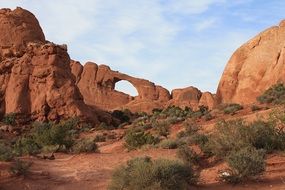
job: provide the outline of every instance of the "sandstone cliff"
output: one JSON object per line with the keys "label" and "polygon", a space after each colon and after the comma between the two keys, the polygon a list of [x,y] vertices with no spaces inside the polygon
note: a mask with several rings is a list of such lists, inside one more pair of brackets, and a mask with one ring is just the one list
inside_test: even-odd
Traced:
{"label": "sandstone cliff", "polygon": [[268,29],[261,33],[240,47],[232,56],[227,64],[220,81],[217,91],[217,97],[219,102],[227,103],[232,102],[243,104],[248,104],[256,101],[256,97],[262,94],[267,89],[278,82],[285,81],[285,61],[284,63],[285,55],[285,21],[282,21],[279,26],[275,26]]}
{"label": "sandstone cliff", "polygon": [[78,116],[98,124],[99,119],[111,122],[111,117],[101,111],[90,107],[85,104],[81,95],[75,83],[70,66],[70,59],[65,45],[60,46],[46,41],[41,28],[37,20],[32,13],[20,8],[14,10],[6,9],[0,10],[0,95],[0,111],[1,115],[13,112],[23,114],[33,119],[42,120],[48,119],[53,120]]}

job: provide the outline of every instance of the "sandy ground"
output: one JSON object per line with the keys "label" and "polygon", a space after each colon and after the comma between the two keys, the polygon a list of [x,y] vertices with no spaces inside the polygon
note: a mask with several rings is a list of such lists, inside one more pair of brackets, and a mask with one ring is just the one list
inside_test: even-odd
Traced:
{"label": "sandy ground", "polygon": [[[86,190],[106,190],[110,180],[113,169],[119,165],[134,157],[149,156],[153,158],[160,158],[175,159],[176,150],[156,149],[147,149],[128,152],[124,149],[122,140],[99,147],[100,153],[74,155],[66,154],[56,154],[56,160],[44,160],[33,157],[27,157],[22,159],[33,162],[30,173],[25,177],[11,177],[8,173],[9,163],[0,163],[0,190]],[[205,169],[201,171],[199,185],[189,189],[214,190],[285,190],[285,153],[267,155],[267,165],[265,173],[258,182],[249,182],[234,186],[220,182],[217,178],[219,172],[226,167],[224,163],[212,163]],[[256,114],[241,113],[236,117],[242,117],[248,120],[252,120],[258,117]],[[212,130],[215,121],[209,121],[202,126],[207,130]],[[178,125],[172,126],[172,135],[176,134],[182,127]],[[266,110],[258,115],[268,114]]]}

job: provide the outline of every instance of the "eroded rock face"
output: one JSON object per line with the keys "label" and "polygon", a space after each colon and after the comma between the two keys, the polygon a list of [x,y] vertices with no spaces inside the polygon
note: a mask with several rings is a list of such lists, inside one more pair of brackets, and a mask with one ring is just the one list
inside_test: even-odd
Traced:
{"label": "eroded rock face", "polygon": [[206,106],[210,109],[214,108],[216,105],[216,101],[214,95],[213,95],[209,92],[202,93],[198,88],[192,87],[188,87],[186,88],[178,89],[174,89],[171,94],[172,94],[172,98],[168,103],[168,105],[175,105],[183,108],[185,107],[189,107],[195,110],[196,110],[201,106],[203,105]]}
{"label": "eroded rock face", "polygon": [[[75,79],[77,81],[77,85],[83,97],[86,104],[91,106],[95,106],[105,110],[125,109],[129,109],[134,112],[142,112],[140,111],[151,112],[154,108],[158,108],[162,109],[173,104],[180,107],[190,107],[197,109],[199,105],[206,104],[210,109],[215,105],[213,96],[208,93],[206,97],[204,97],[202,102],[199,101],[203,95],[201,91],[193,87],[173,90],[171,96],[168,90],[149,81],[148,80],[136,78],[119,72],[111,70],[107,65],[99,65],[89,62],[82,66],[79,62],[71,61],[71,69]],[[125,80],[131,83],[138,91],[138,96],[134,97],[124,93],[115,90],[115,84],[120,80]]]}
{"label": "eroded rock face", "polygon": [[256,101],[256,97],[262,94],[267,89],[278,82],[285,81],[285,21],[282,21],[279,26],[275,26],[268,29],[258,35],[239,48],[231,57],[225,69],[220,81],[217,91],[217,97],[219,102],[228,103],[232,102],[244,104],[252,103]]}
{"label": "eroded rock face", "polygon": [[45,37],[43,32],[37,20],[33,14],[21,8],[18,8],[13,11],[9,9],[1,9],[0,12],[0,51],[0,57],[6,57],[21,56],[26,46],[30,42],[45,42]]}
{"label": "eroded rock face", "polygon": [[[153,83],[147,80],[137,78],[115,71],[111,70],[108,66],[104,65],[98,65],[94,63],[89,62],[82,66],[79,62],[71,61],[72,74],[73,73],[79,89],[84,98],[85,103],[92,106],[96,106],[103,109],[112,110],[118,108],[126,107],[124,106],[130,102],[157,101],[165,102],[170,99],[170,95],[168,91],[161,86],[157,86]],[[129,82],[136,88],[138,92],[138,96],[134,97],[124,93],[115,90],[115,84],[121,80],[125,80]]]}
{"label": "eroded rock face", "polygon": [[[37,20],[32,13],[20,8],[14,10],[6,9],[0,9],[0,116],[11,112],[19,113],[35,120],[58,120],[77,116],[93,122],[95,124],[101,121],[108,123],[114,122],[111,115],[101,110],[106,110],[123,109],[127,108],[137,112],[145,111],[150,112],[155,108],[163,108],[169,105],[175,105],[183,107],[187,106],[196,107],[201,103],[201,99],[208,105],[211,100],[211,95],[204,96],[198,89],[191,87],[184,89],[174,90],[171,96],[168,90],[147,80],[137,78],[112,70],[107,65],[98,65],[91,62],[87,63],[83,66],[78,62],[70,60],[66,45],[57,45],[47,41]],[[129,95],[115,90],[115,84],[120,80],[125,80],[131,83],[138,91],[138,96],[134,97]]]}
{"label": "eroded rock face", "polygon": [[[0,45],[1,49],[0,78],[0,111],[1,115],[13,112],[28,116],[30,118],[40,120],[56,120],[64,118],[68,118],[77,116],[83,118],[97,124],[101,120],[107,122],[111,122],[111,116],[85,104],[76,84],[76,80],[71,71],[70,64],[70,59],[65,45],[60,46],[46,41],[36,18],[29,12],[20,8],[18,8],[13,11],[6,9],[0,9]],[[6,49],[13,51],[9,55],[4,53]]]}

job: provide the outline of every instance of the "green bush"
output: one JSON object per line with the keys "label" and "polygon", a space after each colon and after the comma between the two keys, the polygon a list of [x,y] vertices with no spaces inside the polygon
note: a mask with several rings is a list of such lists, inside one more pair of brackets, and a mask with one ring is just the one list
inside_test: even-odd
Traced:
{"label": "green bush", "polygon": [[149,156],[144,158],[136,158],[128,161],[126,165],[121,166],[115,170],[112,176],[112,180],[110,184],[108,190],[153,190],[155,189],[160,190],[184,190],[189,189],[189,184],[195,183],[196,179],[191,168],[177,161],[160,159],[156,160],[152,160]]}
{"label": "green bush", "polygon": [[120,120],[121,123],[125,123],[130,121],[130,116],[131,112],[128,110],[120,111],[122,110],[114,110],[111,114],[112,116]]}
{"label": "green bush", "polygon": [[169,132],[170,124],[169,123],[164,121],[165,122],[157,122],[154,124],[154,128],[157,132],[159,136],[163,136],[167,138],[168,134],[169,136]]}
{"label": "green bush", "polygon": [[95,141],[95,139],[91,138],[86,138],[84,139],[80,139],[73,145],[72,149],[74,153],[85,153],[98,152],[98,147]]}
{"label": "green bush", "polygon": [[36,143],[39,145],[44,146],[55,145],[59,145],[59,147],[62,147],[63,146],[68,149],[72,146],[73,142],[73,139],[71,134],[70,133],[72,126],[62,123],[58,124],[44,123],[45,124],[41,124],[35,127],[35,131],[34,135]]}
{"label": "green bush", "polygon": [[194,165],[198,165],[199,163],[199,156],[188,146],[184,145],[184,146],[179,147],[176,154],[177,154],[177,157],[182,160],[185,165],[193,166]]}
{"label": "green bush", "polygon": [[203,152],[204,156],[208,157],[213,155],[213,154],[210,143],[209,138],[207,135],[203,134],[198,134],[198,133],[196,134],[191,137],[191,141],[195,144],[198,145],[202,152]]}
{"label": "green bush", "polygon": [[278,128],[277,128],[275,123],[261,121],[259,120],[250,124],[249,129],[250,127],[251,143],[255,148],[259,149],[263,149],[267,151],[267,152],[271,152],[275,150],[285,150],[285,131]]}
{"label": "green bush", "polygon": [[66,149],[70,149],[72,146],[74,142],[74,128],[76,127],[77,123],[75,120],[71,119],[72,120],[63,121],[57,124],[51,123],[42,123],[38,122],[34,123],[34,126],[32,134],[33,138],[34,139],[36,144],[40,147],[49,146],[58,146],[58,150],[62,149],[60,148]]}
{"label": "green bush", "polygon": [[232,114],[233,115],[238,111],[244,108],[240,105],[238,104],[229,104],[225,106],[224,111],[225,114]]}
{"label": "green bush", "polygon": [[200,126],[198,125],[197,124],[197,123],[191,120],[188,120],[184,122],[183,125],[185,129],[185,134],[188,136],[195,135],[199,130]]}
{"label": "green bush", "polygon": [[100,123],[100,124],[98,128],[100,130],[111,130],[115,129],[115,127],[111,125],[109,125],[104,122]]}
{"label": "green bush", "polygon": [[279,83],[274,85],[265,91],[261,96],[257,97],[257,100],[261,103],[268,103],[279,104],[283,104],[285,101],[285,87],[283,83]]}
{"label": "green bush", "polygon": [[216,131],[210,136],[209,141],[210,150],[216,155],[220,157],[224,157],[228,155],[230,152],[239,150],[243,147],[248,146],[250,143],[250,136],[249,129],[244,121],[240,120],[233,120],[231,121],[221,121],[217,123],[216,127]]}
{"label": "green bush", "polygon": [[148,145],[153,145],[157,144],[160,140],[156,137],[155,137],[151,134],[150,133],[146,133],[142,131],[134,129],[130,129],[126,134],[125,139],[125,146],[130,150],[140,148],[144,145],[150,144]]}
{"label": "green bush", "polygon": [[231,151],[237,151],[243,147],[252,146],[258,149],[262,149],[268,151],[266,152],[271,152],[275,150],[285,150],[285,132],[283,128],[278,128],[277,123],[269,121],[270,122],[261,121],[259,120],[248,124],[241,120],[227,121],[229,122],[222,121],[218,123],[216,127],[217,131],[210,136],[209,143],[210,147],[214,154],[223,157],[227,156]]}
{"label": "green bush", "polygon": [[32,164],[33,163],[29,162],[22,161],[18,159],[17,158],[13,164],[10,169],[13,174],[19,176],[21,175],[26,176]]}
{"label": "green bush", "polygon": [[160,147],[164,149],[175,149],[179,146],[179,142],[177,140],[169,139],[166,139],[162,140],[159,144]]}
{"label": "green bush", "polygon": [[12,149],[9,144],[3,143],[5,142],[0,142],[0,161],[11,161],[13,158],[14,157]]}
{"label": "green bush", "polygon": [[9,113],[5,115],[4,116],[2,120],[3,123],[7,125],[15,125],[16,123],[16,113]]}
{"label": "green bush", "polygon": [[235,152],[231,152],[231,154],[226,159],[229,166],[230,167],[229,172],[230,175],[226,176],[223,176],[224,180],[225,180],[232,183],[237,183],[250,178],[255,177],[261,174],[265,169],[265,158],[264,151],[260,150],[256,150],[254,147],[248,146],[250,147],[245,147]]}
{"label": "green bush", "polygon": [[40,152],[40,148],[38,144],[35,141],[32,136],[27,136],[29,137],[22,137],[17,140],[14,146],[14,152],[18,155],[34,155]]}
{"label": "green bush", "polygon": [[96,135],[94,141],[97,142],[105,142],[106,141],[106,137],[103,135]]}

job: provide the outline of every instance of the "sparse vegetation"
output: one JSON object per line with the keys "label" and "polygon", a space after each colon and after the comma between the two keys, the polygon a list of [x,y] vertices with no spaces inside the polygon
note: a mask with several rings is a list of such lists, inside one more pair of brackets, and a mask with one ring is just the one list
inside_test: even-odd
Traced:
{"label": "sparse vegetation", "polygon": [[26,176],[32,164],[33,163],[29,162],[22,161],[18,159],[17,158],[13,164],[10,169],[13,174],[19,176]]}
{"label": "sparse vegetation", "polygon": [[188,189],[189,185],[196,182],[196,178],[191,168],[177,161],[161,159],[153,160],[149,157],[142,158],[136,158],[128,161],[126,165],[121,166],[115,170],[113,174],[111,183],[109,186],[109,190],[140,189],[151,190],[155,189],[162,190],[178,190],[176,189],[184,190]]}
{"label": "sparse vegetation", "polygon": [[164,121],[162,122],[156,122],[154,128],[157,132],[159,136],[164,136],[162,137],[168,138],[166,137],[170,134],[169,133],[170,124]]}
{"label": "sparse vegetation", "polygon": [[100,123],[100,124],[97,129],[102,130],[111,130],[115,129],[115,127],[111,125],[109,125],[104,122]]}
{"label": "sparse vegetation", "polygon": [[174,149],[179,148],[177,147],[181,144],[176,140],[170,139],[165,139],[163,140],[159,143],[159,145],[160,147],[166,149]]}
{"label": "sparse vegetation", "polygon": [[34,139],[34,137],[32,136],[28,136],[26,137],[22,137],[17,140],[14,146],[14,151],[16,154],[17,155],[34,155],[40,152],[40,148],[39,146]]}
{"label": "sparse vegetation", "polygon": [[132,117],[129,115],[133,114],[128,110],[122,110],[124,111],[118,110],[114,110],[111,115],[116,118],[119,119],[121,123],[128,123],[130,121],[130,117]]}
{"label": "sparse vegetation", "polygon": [[194,166],[194,165],[198,165],[199,163],[199,157],[191,148],[186,145],[179,147],[177,151],[177,157],[182,160],[185,165]]}
{"label": "sparse vegetation", "polygon": [[83,139],[80,139],[76,141],[72,148],[72,149],[74,153],[85,153],[98,152],[98,147],[95,141],[95,139],[91,138],[87,138]]}
{"label": "sparse vegetation", "polygon": [[229,114],[233,115],[237,113],[236,112],[243,109],[243,106],[239,105],[241,104],[232,103],[234,104],[229,104],[225,105],[225,108],[224,106],[223,110],[225,114]]}
{"label": "sparse vegetation", "polygon": [[16,121],[16,113],[9,113],[5,115],[4,116],[2,120],[3,123],[7,125],[15,125]]}
{"label": "sparse vegetation", "polygon": [[125,144],[128,149],[131,150],[135,149],[140,148],[144,145],[154,145],[158,143],[160,141],[159,138],[154,136],[148,132],[146,132],[146,133],[140,130],[132,129],[130,129],[127,133],[125,137]]}
{"label": "sparse vegetation", "polygon": [[106,141],[106,137],[103,135],[96,135],[94,141],[97,142],[105,142]]}
{"label": "sparse vegetation", "polygon": [[283,83],[279,83],[274,85],[265,91],[261,96],[257,97],[257,100],[261,103],[267,103],[280,104],[284,104],[285,102],[285,87]]}
{"label": "sparse vegetation", "polygon": [[11,149],[10,145],[3,142],[0,142],[0,161],[11,161],[13,158],[14,157],[12,147]]}
{"label": "sparse vegetation", "polygon": [[248,146],[250,147],[245,147],[235,152],[235,151],[231,152],[227,158],[226,160],[230,168],[228,172],[230,174],[227,176],[223,176],[222,178],[227,181],[231,183],[237,183],[250,178],[255,177],[256,177],[262,173],[265,169],[264,151],[260,150],[257,150],[253,147]]}

